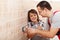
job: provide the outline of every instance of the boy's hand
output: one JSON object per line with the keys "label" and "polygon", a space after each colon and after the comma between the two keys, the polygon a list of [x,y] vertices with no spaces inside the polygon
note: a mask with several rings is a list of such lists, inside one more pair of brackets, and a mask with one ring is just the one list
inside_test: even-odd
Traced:
{"label": "boy's hand", "polygon": [[28,34],[27,32],[28,38],[32,38],[35,34],[36,36],[36,29],[30,28],[28,28]]}

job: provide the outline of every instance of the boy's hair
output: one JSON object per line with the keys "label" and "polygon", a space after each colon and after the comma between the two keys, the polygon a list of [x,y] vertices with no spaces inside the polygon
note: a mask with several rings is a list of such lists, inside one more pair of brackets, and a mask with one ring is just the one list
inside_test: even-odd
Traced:
{"label": "boy's hair", "polygon": [[40,7],[42,9],[47,8],[49,10],[53,9],[52,8],[50,4],[46,1],[42,1],[38,3],[37,6],[38,7]]}
{"label": "boy's hair", "polygon": [[28,22],[32,22],[30,18],[30,13],[36,14],[37,16],[37,21],[39,21],[39,17],[37,11],[33,9],[32,9],[28,11]]}

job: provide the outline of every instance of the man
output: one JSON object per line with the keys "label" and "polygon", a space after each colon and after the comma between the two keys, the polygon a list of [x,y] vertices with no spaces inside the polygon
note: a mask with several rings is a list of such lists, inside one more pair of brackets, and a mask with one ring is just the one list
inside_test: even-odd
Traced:
{"label": "man", "polygon": [[49,38],[53,38],[58,32],[60,28],[60,12],[56,12],[53,17],[52,13],[53,14],[54,13],[50,10],[52,10],[52,8],[48,2],[46,1],[41,1],[39,4],[38,2],[37,9],[39,13],[42,17],[46,17],[50,19],[50,24],[51,22],[50,29],[49,31],[44,30],[40,30],[31,28],[28,28],[28,34],[30,38],[37,34],[43,37]]}

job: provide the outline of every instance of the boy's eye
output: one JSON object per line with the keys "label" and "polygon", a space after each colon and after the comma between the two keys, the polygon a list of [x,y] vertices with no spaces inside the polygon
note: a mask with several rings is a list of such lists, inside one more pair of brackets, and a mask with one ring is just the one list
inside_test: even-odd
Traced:
{"label": "boy's eye", "polygon": [[33,17],[33,15],[29,16],[32,17]]}
{"label": "boy's eye", "polygon": [[32,14],[32,15],[29,16],[31,17],[36,16],[36,14]]}
{"label": "boy's eye", "polygon": [[36,16],[36,15],[37,14],[33,15]]}

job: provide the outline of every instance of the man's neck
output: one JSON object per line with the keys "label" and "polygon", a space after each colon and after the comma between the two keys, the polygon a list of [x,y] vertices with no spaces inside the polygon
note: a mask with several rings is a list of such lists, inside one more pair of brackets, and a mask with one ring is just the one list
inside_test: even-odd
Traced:
{"label": "man's neck", "polygon": [[48,18],[50,18],[51,17],[53,12],[49,11],[48,15],[49,13]]}

